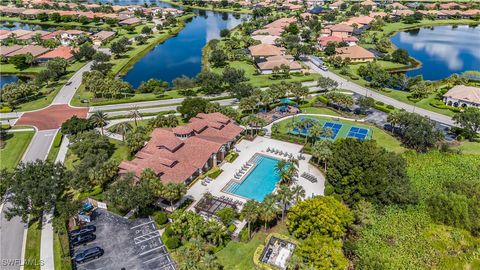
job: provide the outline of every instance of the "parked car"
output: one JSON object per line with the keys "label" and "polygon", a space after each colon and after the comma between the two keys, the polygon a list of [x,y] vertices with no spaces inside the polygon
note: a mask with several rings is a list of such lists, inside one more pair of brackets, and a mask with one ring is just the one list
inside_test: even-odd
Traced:
{"label": "parked car", "polygon": [[328,67],[323,65],[323,66],[320,67],[320,69],[324,71],[328,71]]}
{"label": "parked car", "polygon": [[96,239],[96,235],[94,234],[91,233],[87,234],[83,234],[79,235],[72,239],[71,240],[71,244],[74,246],[81,245],[92,241]]}
{"label": "parked car", "polygon": [[77,230],[74,230],[70,232],[70,239],[72,239],[80,235],[90,234],[96,231],[96,227],[93,225],[87,225]]}
{"label": "parked car", "polygon": [[104,253],[104,251],[102,248],[98,247],[94,247],[85,250],[81,252],[76,254],[74,258],[74,261],[79,264],[101,257]]}
{"label": "parked car", "polygon": [[66,84],[67,86],[72,84],[72,81],[68,81]]}

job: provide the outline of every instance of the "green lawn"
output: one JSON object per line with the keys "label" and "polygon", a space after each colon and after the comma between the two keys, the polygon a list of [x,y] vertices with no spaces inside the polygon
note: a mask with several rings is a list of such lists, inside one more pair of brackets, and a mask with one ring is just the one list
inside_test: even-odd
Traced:
{"label": "green lawn", "polygon": [[99,28],[110,28],[111,26],[107,24],[101,23],[95,23],[91,22],[86,24],[84,24],[77,22],[61,22],[47,21],[43,21],[36,19],[22,19],[18,17],[12,17],[0,16],[0,22],[18,22],[28,24],[39,25],[43,25],[55,27],[60,27],[58,26],[69,28],[86,28],[83,30],[89,30],[87,29],[92,27]]}
{"label": "green lawn", "polygon": [[23,269],[28,270],[40,269],[40,254],[41,234],[40,221],[30,221],[28,229],[27,236],[25,251],[25,257],[24,255],[25,260],[29,261],[32,263],[27,263]]}
{"label": "green lawn", "polygon": [[[342,126],[337,135],[335,139],[346,138],[350,129],[350,127],[355,126],[369,129],[369,138],[372,138],[377,141],[378,145],[383,147],[390,151],[397,152],[401,152],[405,151],[400,142],[392,136],[381,129],[376,127],[372,125],[365,124],[360,122],[356,122],[343,120],[338,120],[335,118],[316,116],[303,116],[306,118],[312,118],[320,122],[322,125],[326,122],[340,123]],[[283,121],[279,122],[279,134],[289,134],[291,124],[294,119],[290,118]],[[298,142],[303,142],[304,140],[299,138]],[[295,117],[296,121],[298,121],[299,117]]]}
{"label": "green lawn", "polygon": [[[234,68],[241,69],[245,70],[245,76],[249,79],[249,83],[256,87],[266,87],[270,85],[280,83],[281,81],[292,82],[299,82],[314,81],[319,79],[320,75],[316,74],[304,75],[297,75],[291,74],[289,79],[281,79],[275,80],[270,78],[272,75],[264,74],[259,74],[261,75],[256,74],[256,67],[252,64],[247,62],[241,61],[233,61],[228,63],[228,65]],[[212,71],[220,74],[223,70],[223,68],[212,68]]]}
{"label": "green lawn", "polygon": [[336,112],[328,108],[320,107],[309,107],[305,108],[301,108],[301,112],[303,113],[310,114],[323,114],[335,116],[339,116],[340,115]]}
{"label": "green lawn", "polygon": [[475,142],[463,141],[465,142],[460,142],[462,143],[458,146],[452,148],[460,150],[464,154],[469,154],[480,155],[480,142]]}
{"label": "green lawn", "polygon": [[48,154],[47,159],[48,161],[55,162],[56,159],[60,149],[61,141],[62,143],[63,134],[59,131],[58,131],[55,137],[51,148]]}
{"label": "green lawn", "polygon": [[260,244],[265,244],[264,242],[269,233],[278,233],[288,235],[288,232],[284,224],[278,224],[278,225],[270,229],[265,233],[263,229],[255,234],[253,238],[247,243],[232,241],[229,242],[225,248],[216,253],[219,263],[224,266],[224,269],[234,270],[247,270],[256,269],[256,268],[253,262],[253,256],[256,249]]}
{"label": "green lawn", "polygon": [[69,250],[69,243],[68,238],[66,234],[62,235],[58,234],[59,233],[54,233],[54,239],[53,243],[54,253],[54,264],[55,270],[72,270],[71,265],[72,267],[71,260]]}
{"label": "green lawn", "polygon": [[0,169],[14,169],[20,161],[30,142],[35,132],[33,131],[28,131],[26,132],[17,132],[7,133],[5,143],[5,147],[2,149],[0,149]]}
{"label": "green lawn", "polygon": [[374,269],[471,269],[480,269],[480,256],[478,249],[480,238],[474,237],[466,231],[457,228],[436,224],[431,220],[424,202],[431,196],[442,190],[442,184],[448,181],[478,181],[478,156],[441,153],[435,151],[425,154],[419,154],[407,151],[404,155],[407,161],[407,172],[412,182],[414,190],[418,192],[420,200],[419,205],[402,208],[394,206],[388,207],[384,210],[375,214],[371,225],[363,229],[358,240],[355,245],[359,263],[356,268],[363,269],[372,269],[372,265],[375,265]]}

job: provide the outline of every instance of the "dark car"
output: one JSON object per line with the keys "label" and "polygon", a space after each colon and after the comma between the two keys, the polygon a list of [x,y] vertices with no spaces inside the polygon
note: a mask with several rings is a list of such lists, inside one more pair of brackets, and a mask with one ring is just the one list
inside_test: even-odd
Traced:
{"label": "dark car", "polygon": [[66,84],[67,86],[72,84],[72,81],[68,81]]}
{"label": "dark car", "polygon": [[104,251],[102,248],[98,247],[94,247],[85,250],[81,252],[76,254],[74,258],[74,261],[79,264],[101,257],[104,253]]}
{"label": "dark car", "polygon": [[88,234],[82,234],[75,237],[71,239],[71,244],[74,246],[81,245],[92,241],[96,239],[96,235],[90,233]]}
{"label": "dark car", "polygon": [[72,239],[80,235],[90,234],[96,231],[96,227],[93,225],[87,225],[77,230],[74,230],[70,232],[70,238]]}

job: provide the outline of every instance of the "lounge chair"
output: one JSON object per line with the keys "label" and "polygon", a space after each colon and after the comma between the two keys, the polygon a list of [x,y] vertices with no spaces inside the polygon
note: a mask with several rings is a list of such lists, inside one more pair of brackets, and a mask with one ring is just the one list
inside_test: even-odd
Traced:
{"label": "lounge chair", "polygon": [[207,186],[207,184],[203,181],[200,183],[204,186]]}
{"label": "lounge chair", "polygon": [[271,151],[270,147],[268,147],[266,151],[269,152]]}

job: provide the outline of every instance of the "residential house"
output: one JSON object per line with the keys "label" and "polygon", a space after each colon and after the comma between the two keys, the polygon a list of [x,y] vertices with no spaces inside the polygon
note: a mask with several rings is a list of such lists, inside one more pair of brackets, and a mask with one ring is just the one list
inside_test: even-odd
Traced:
{"label": "residential house", "polygon": [[18,45],[13,45],[11,46],[0,46],[0,55],[5,56],[10,54],[11,53],[21,49],[24,46]]}
{"label": "residential house", "polygon": [[336,43],[345,42],[349,45],[347,46],[355,46],[359,40],[358,39],[358,38],[353,36],[345,37],[331,36],[327,36],[329,37],[319,37],[318,40],[319,48],[322,50],[326,48],[329,43]]}
{"label": "residential house", "polygon": [[283,68],[281,67],[286,66],[288,67],[290,72],[301,72],[302,68],[302,67],[298,62],[294,60],[293,56],[289,56],[278,55],[274,56],[270,56],[260,60],[256,61],[256,64],[261,74],[272,74],[275,68]]}
{"label": "residential house", "polygon": [[162,182],[171,182],[188,184],[200,175],[221,163],[230,149],[232,149],[235,143],[244,129],[236,124],[233,120],[220,113],[213,113],[207,114],[201,113],[191,119],[187,125],[173,128],[158,128],[154,130],[148,143],[136,154],[134,159],[130,161],[123,161],[119,166],[119,174],[133,173],[137,179],[146,168],[152,169]]}
{"label": "residential house", "polygon": [[50,32],[49,31],[39,30],[35,30],[30,33],[23,35],[17,38],[18,40],[25,41],[32,41],[35,37],[39,36],[41,38],[46,35],[50,34]]}
{"label": "residential house", "polygon": [[260,44],[258,45],[250,46],[248,49],[251,55],[254,59],[263,58],[265,58],[271,56],[283,55],[283,48],[278,47],[274,45],[266,44]]}
{"label": "residential house", "polygon": [[332,36],[343,37],[347,37],[352,35],[354,29],[353,27],[346,24],[340,23],[342,24],[337,24],[330,26],[325,27],[330,30],[330,35]]}
{"label": "residential house", "polygon": [[337,48],[336,49],[336,56],[340,56],[343,59],[349,58],[352,62],[369,62],[374,60],[375,59],[375,55],[371,52],[357,45],[353,46]]}
{"label": "residential house", "polygon": [[109,31],[103,30],[91,36],[91,38],[94,44],[98,46],[106,43],[114,38],[116,34],[117,33],[113,31]]}
{"label": "residential house", "polygon": [[375,10],[377,8],[377,4],[374,2],[370,0],[367,0],[360,3],[361,7],[362,6],[371,8],[371,10]]}
{"label": "residential house", "polygon": [[42,46],[36,45],[28,45],[18,50],[16,50],[5,55],[7,58],[18,55],[26,54],[30,53],[31,54],[36,58],[41,55],[51,50]]}
{"label": "residential house", "polygon": [[267,44],[274,45],[276,41],[276,40],[280,38],[280,36],[266,35],[255,35],[250,37],[261,42],[261,44]]}
{"label": "residential house", "polygon": [[52,59],[57,58],[62,58],[68,60],[74,59],[73,58],[73,54],[75,50],[74,48],[66,46],[60,46],[48,52],[37,57],[37,61],[40,63],[43,63],[47,62]]}
{"label": "residential house", "polygon": [[131,18],[130,18],[123,20],[119,22],[119,25],[125,26],[126,25],[137,25],[141,23],[142,21],[138,18],[133,17]]}
{"label": "residential house", "polygon": [[480,88],[471,86],[460,85],[456,85],[443,95],[443,100],[446,105],[457,107],[480,107]]}
{"label": "residential house", "polygon": [[352,17],[347,21],[343,23],[350,26],[351,26],[355,28],[361,28],[369,25],[374,19],[373,17],[367,16],[360,16],[356,17]]}

